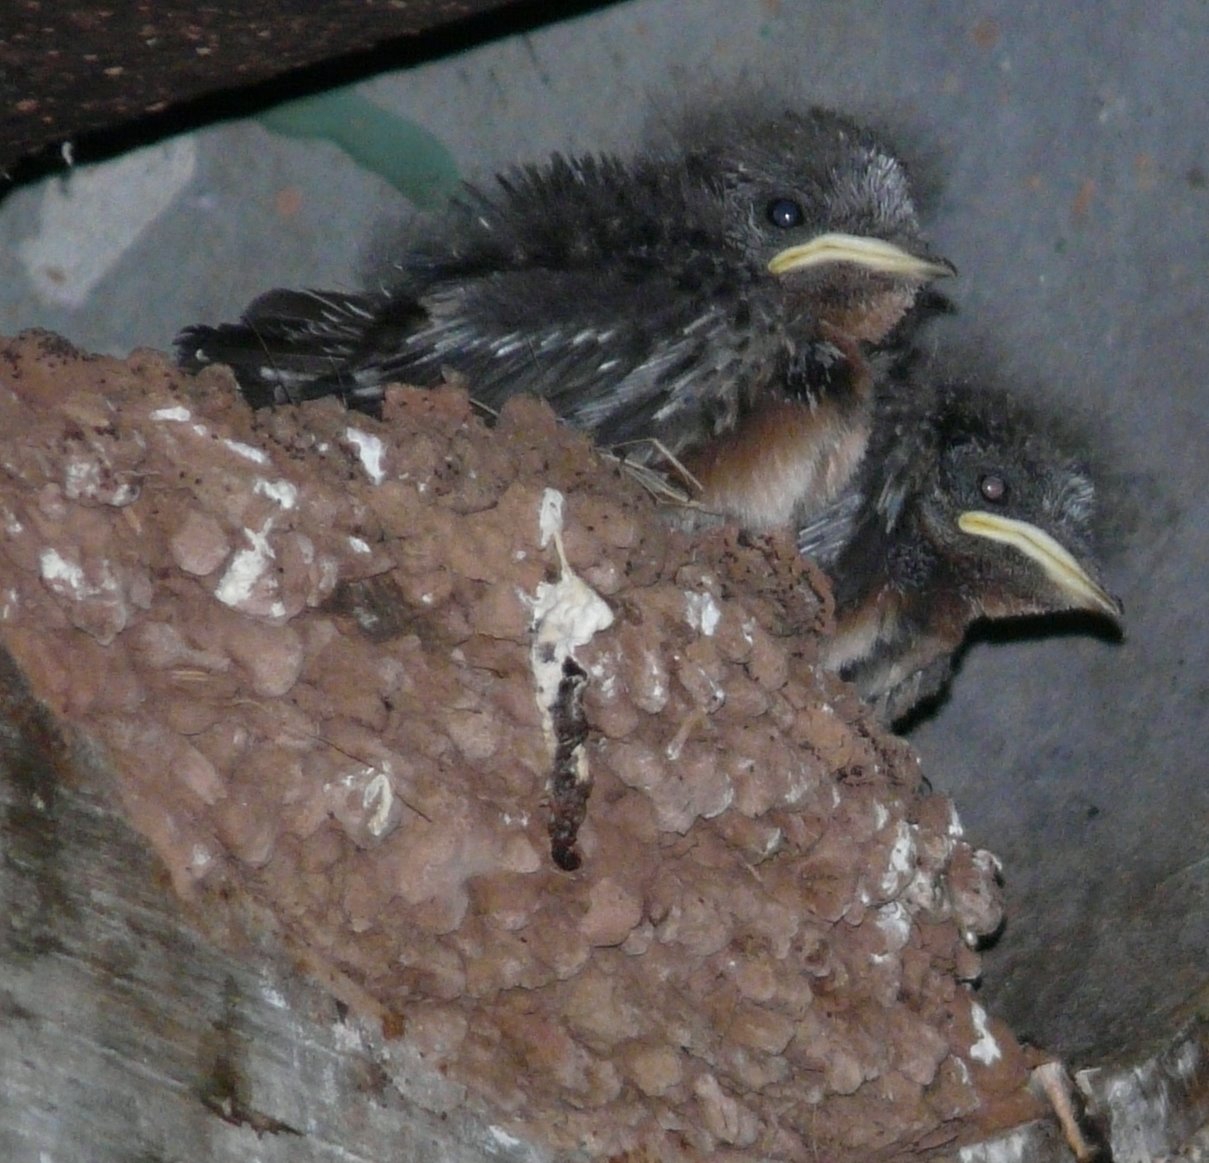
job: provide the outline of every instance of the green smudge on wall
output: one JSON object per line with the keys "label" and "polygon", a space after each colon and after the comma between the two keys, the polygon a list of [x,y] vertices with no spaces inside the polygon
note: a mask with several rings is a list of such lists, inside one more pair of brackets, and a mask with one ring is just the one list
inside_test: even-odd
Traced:
{"label": "green smudge on wall", "polygon": [[431,209],[443,204],[460,179],[452,156],[442,142],[418,124],[390,113],[347,87],[279,105],[261,115],[260,120],[269,130],[286,136],[330,140],[362,167],[380,175],[420,209]]}

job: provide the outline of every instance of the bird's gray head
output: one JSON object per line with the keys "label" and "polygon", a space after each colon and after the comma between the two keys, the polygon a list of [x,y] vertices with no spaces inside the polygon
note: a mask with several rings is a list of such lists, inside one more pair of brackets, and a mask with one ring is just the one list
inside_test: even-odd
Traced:
{"label": "bird's gray head", "polygon": [[[595,269],[618,272],[636,286],[647,276],[704,292],[757,290],[772,316],[810,329],[820,318],[856,340],[879,340],[898,322],[924,283],[954,271],[924,249],[903,165],[876,138],[841,116],[821,111],[752,119],[744,109],[730,108],[684,121],[674,134],[631,159],[609,156],[561,157],[501,174],[493,191],[465,190],[434,264],[445,274],[494,269]],[[424,269],[424,247],[419,246],[411,265]]]}
{"label": "bird's gray head", "polygon": [[[953,272],[951,265],[929,254],[923,245],[908,178],[902,164],[878,138],[840,115],[819,109],[739,125],[723,119],[715,130],[716,138],[693,147],[687,165],[722,194],[726,241],[759,272],[768,272],[801,295],[830,297],[842,313],[846,302],[862,320],[862,327],[846,327],[844,319],[833,320],[840,329],[862,338],[878,339],[907,307],[920,285]],[[884,306],[891,318],[869,320],[871,297],[894,295]]]}
{"label": "bird's gray head", "polygon": [[[1038,419],[993,389],[952,385],[941,388],[923,441],[914,499],[899,501],[915,510],[900,519],[913,524],[928,553],[978,613],[992,618],[1080,609],[1119,619],[1123,608],[1101,583],[1092,548],[1094,488],[1085,466],[1065,449],[1060,439],[1042,429]],[[887,490],[881,498],[887,515],[894,505],[894,490]]]}

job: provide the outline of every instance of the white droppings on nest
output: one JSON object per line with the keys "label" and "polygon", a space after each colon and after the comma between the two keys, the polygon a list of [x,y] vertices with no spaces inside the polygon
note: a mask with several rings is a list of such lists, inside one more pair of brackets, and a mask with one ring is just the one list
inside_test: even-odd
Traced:
{"label": "white droppings on nest", "polygon": [[589,674],[598,683],[601,696],[606,700],[612,698],[617,692],[618,679],[617,670],[618,660],[616,656],[611,653],[606,653],[595,663],[589,669]]}
{"label": "white droppings on nest", "polygon": [[960,838],[964,835],[964,828],[957,811],[955,804],[950,804],[950,821],[947,832],[950,837],[955,839]]}
{"label": "white droppings on nest", "polygon": [[80,498],[96,487],[100,479],[101,467],[96,461],[90,458],[79,457],[68,460],[63,468],[65,494],[72,499]]}
{"label": "white droppings on nest", "polygon": [[790,772],[790,777],[784,799],[786,806],[795,806],[817,790],[817,776],[811,764],[804,762],[798,762]]}
{"label": "white droppings on nest", "polygon": [[978,1003],[971,1003],[971,1016],[977,1039],[971,1046],[968,1056],[986,1066],[992,1065],[1002,1057],[1002,1050],[988,1027],[988,1014]]}
{"label": "white droppings on nest", "polygon": [[606,602],[572,570],[566,559],[561,540],[563,497],[559,490],[545,489],[539,509],[539,530],[542,547],[554,542],[560,564],[560,575],[557,583],[540,582],[532,599],[522,595],[532,612],[533,641],[530,654],[537,692],[537,699],[549,738],[553,738],[550,710],[557,696],[566,659],[574,657],[574,650],[589,643],[596,633],[609,627],[615,618]]}
{"label": "white droppings on nest", "polygon": [[285,480],[270,481],[259,477],[254,483],[253,488],[254,492],[264,496],[278,504],[282,508],[288,510],[295,508],[299,491],[293,484]]}
{"label": "white droppings on nest", "polygon": [[906,820],[899,820],[896,826],[896,835],[880,885],[883,894],[889,896],[896,895],[906,883],[915,866],[916,848],[911,826]]}
{"label": "white droppings on nest", "polygon": [[911,928],[911,916],[903,905],[897,901],[893,901],[875,910],[874,919],[876,926],[891,941],[893,951],[903,948],[909,940]]}
{"label": "white droppings on nest", "polygon": [[392,821],[392,812],[396,805],[396,799],[390,780],[384,772],[378,772],[366,785],[362,794],[362,805],[370,814],[366,822],[367,830],[375,837],[382,837],[390,828]]}
{"label": "white droppings on nest", "polygon": [[721,612],[712,595],[707,592],[685,592],[685,619],[693,629],[707,637],[713,637],[721,618]]}
{"label": "white droppings on nest", "polygon": [[986,849],[978,849],[973,852],[972,859],[974,864],[986,877],[997,877],[1002,875],[1003,869],[1002,861],[993,853]]}
{"label": "white droppings on nest", "polygon": [[104,628],[98,626],[89,631],[106,643],[125,626],[128,614],[128,604],[121,584],[108,560],[93,561],[88,571],[79,562],[68,559],[52,547],[42,550],[39,560],[41,578],[49,591],[58,597],[72,603],[110,609],[113,617],[107,620]]}
{"label": "white droppings on nest", "polygon": [[189,862],[189,872],[196,881],[202,879],[215,863],[214,853],[208,848],[201,844],[195,844],[191,850]]}
{"label": "white droppings on nest", "polygon": [[[232,558],[215,591],[215,597],[225,605],[235,609],[246,609],[252,600],[259,585],[275,559],[275,554],[267,538],[274,522],[269,518],[259,532],[246,527],[243,531],[251,546],[240,550]],[[284,617],[286,612],[284,604],[278,600],[270,603],[266,611],[271,617]]]}
{"label": "white droppings on nest", "polygon": [[264,465],[269,463],[269,459],[266,453],[259,449],[240,441],[227,438],[222,440],[223,445],[235,454],[256,464]]}
{"label": "white droppings on nest", "polygon": [[372,551],[368,543],[359,537],[349,536],[346,540],[353,551],[359,554],[369,555]]}
{"label": "white droppings on nest", "polygon": [[43,551],[40,556],[40,572],[43,580],[54,591],[81,601],[93,592],[86,582],[84,571],[78,563],[68,561],[56,550],[52,548]]}
{"label": "white droppings on nest", "polygon": [[192,413],[186,407],[178,405],[154,410],[150,414],[150,420],[157,421],[188,422],[192,417]]}
{"label": "white droppings on nest", "polygon": [[380,484],[385,480],[384,457],[384,446],[380,438],[350,425],[345,431],[346,438],[356,449],[362,466],[370,480],[375,484]]}
{"label": "white droppings on nest", "polygon": [[395,830],[403,815],[403,803],[395,791],[392,776],[393,766],[388,758],[384,758],[377,764],[362,764],[351,770],[346,770],[322,786],[329,812],[351,838],[363,848],[367,842],[377,842]]}
{"label": "white droppings on nest", "polygon": [[548,547],[552,539],[561,536],[564,520],[565,498],[559,490],[548,488],[543,491],[539,507],[538,519],[539,531],[539,545],[544,549]]}

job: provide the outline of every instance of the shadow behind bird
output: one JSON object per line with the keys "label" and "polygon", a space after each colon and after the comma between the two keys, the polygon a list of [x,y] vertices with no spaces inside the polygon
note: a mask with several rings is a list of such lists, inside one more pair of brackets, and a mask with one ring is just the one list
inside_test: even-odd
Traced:
{"label": "shadow behind bird", "polygon": [[1095,489],[1087,468],[1047,418],[997,388],[978,383],[937,380],[917,373],[888,373],[876,390],[875,420],[864,465],[834,503],[799,531],[799,549],[820,561],[834,581],[837,631],[824,647],[823,664],[851,681],[886,723],[900,721],[920,703],[941,691],[951,675],[953,657],[973,622],[1083,610],[1119,626],[1123,606],[1102,585],[1094,549]]}
{"label": "shadow behind bird", "polygon": [[540,395],[564,418],[608,448],[639,443],[629,454],[647,464],[670,452],[703,485],[702,503],[760,530],[803,519],[838,493],[859,463],[869,431],[871,382],[864,346],[881,342],[902,319],[922,286],[954,269],[924,249],[905,169],[884,144],[840,115],[814,110],[753,121],[733,111],[686,121],[680,143],[626,160],[611,156],[561,157],[501,174],[487,191],[467,187],[449,214],[398,261],[396,278],[386,288],[361,294],[274,290],[253,302],[239,324],[188,327],[176,340],[184,367],[229,363],[254,407],[336,394],[353,407],[376,412],[386,383],[439,384],[452,372],[469,384],[474,398],[493,409],[517,392]]}

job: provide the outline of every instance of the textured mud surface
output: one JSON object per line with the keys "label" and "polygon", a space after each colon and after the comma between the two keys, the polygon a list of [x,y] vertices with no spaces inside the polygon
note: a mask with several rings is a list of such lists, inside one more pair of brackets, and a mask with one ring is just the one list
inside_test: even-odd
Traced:
{"label": "textured mud surface", "polygon": [[[124,361],[81,356],[50,336],[32,335],[0,346],[0,638],[48,706],[107,753],[129,818],[153,842],[181,893],[207,901],[217,920],[232,893],[252,896],[319,965],[357,984],[391,1031],[498,1108],[502,1124],[560,1149],[654,1158],[889,1159],[970,1139],[1034,1114],[1023,1051],[966,989],[979,970],[972,944],[1002,917],[994,858],[965,844],[950,802],[926,793],[911,750],[875,727],[844,685],[811,666],[830,617],[826,582],[782,540],[749,540],[726,528],[694,536],[669,530],[642,489],[537,405],[519,400],[489,430],[458,391],[392,393],[383,425],[327,404],[252,416],[220,371],[190,381],[149,352]],[[561,836],[580,863],[568,872],[554,859]]]}

